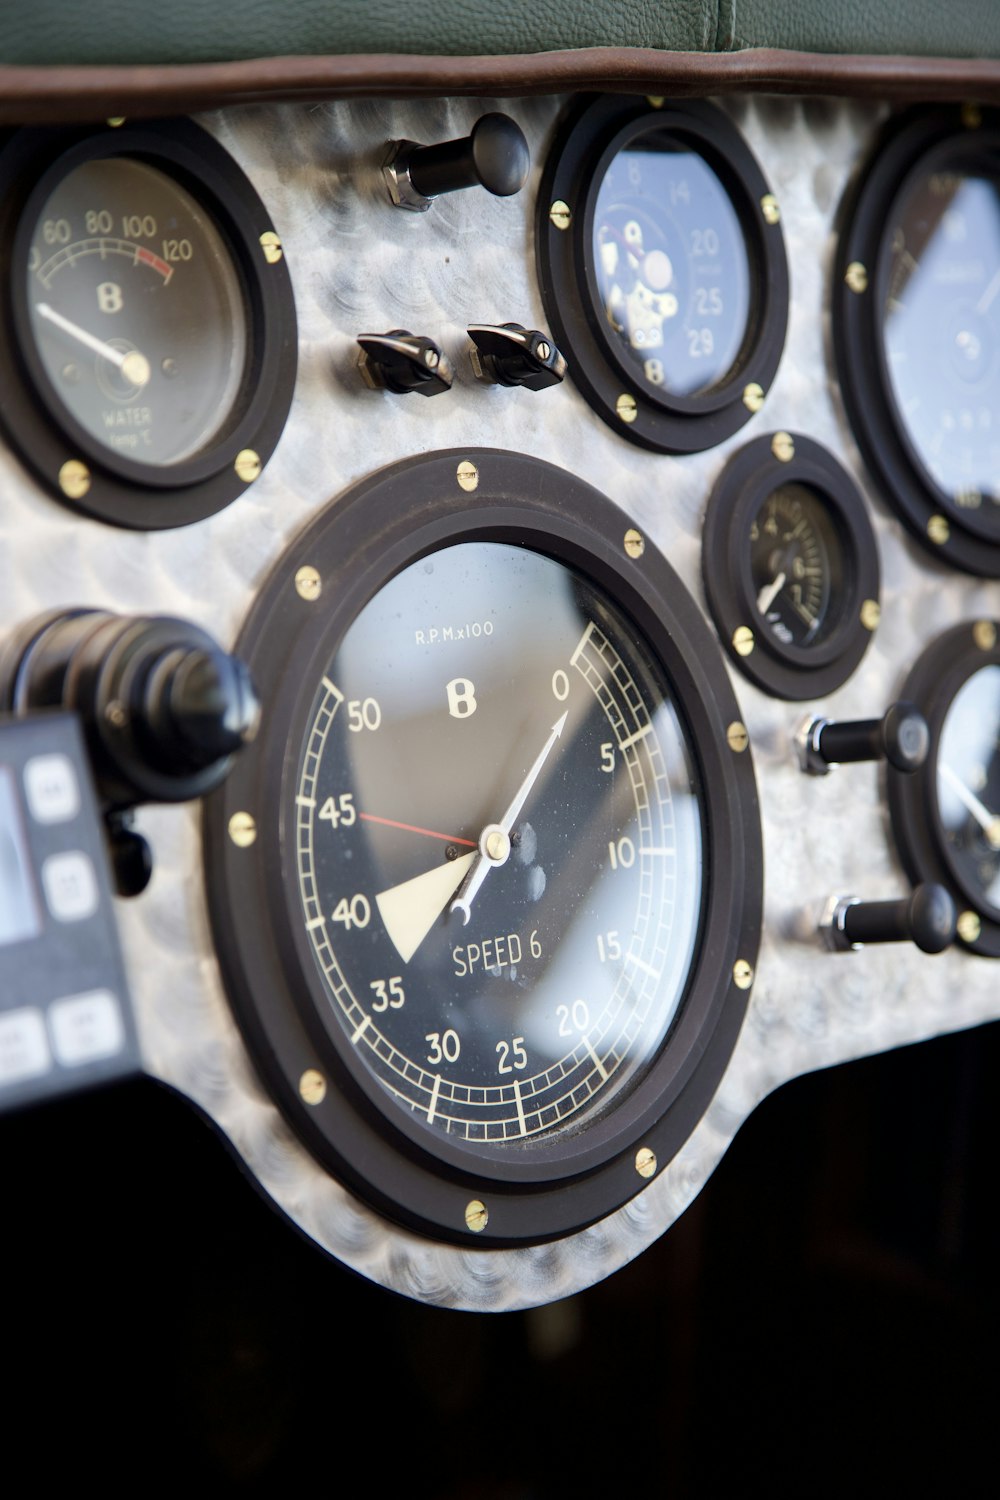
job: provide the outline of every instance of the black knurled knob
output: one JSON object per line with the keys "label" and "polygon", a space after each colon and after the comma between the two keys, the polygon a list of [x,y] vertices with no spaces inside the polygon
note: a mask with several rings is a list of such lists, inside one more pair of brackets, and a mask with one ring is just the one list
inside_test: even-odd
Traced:
{"label": "black knurled knob", "polygon": [[854,901],[843,906],[839,925],[846,940],[845,946],[911,940],[925,953],[938,954],[950,946],[956,935],[957,914],[954,900],[943,886],[933,883],[925,883],[916,887],[910,896],[899,900],[866,902]]}

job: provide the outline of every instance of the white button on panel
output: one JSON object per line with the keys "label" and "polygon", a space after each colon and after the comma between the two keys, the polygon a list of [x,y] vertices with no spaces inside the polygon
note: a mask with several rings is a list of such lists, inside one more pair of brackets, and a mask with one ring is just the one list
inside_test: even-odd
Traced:
{"label": "white button on panel", "polygon": [[35,1008],[26,1007],[0,1014],[0,1087],[43,1075],[50,1070],[52,1064],[42,1011]]}
{"label": "white button on panel", "polygon": [[51,855],[42,865],[41,877],[49,909],[53,917],[62,922],[80,921],[92,916],[98,909],[99,895],[94,868],[89,857],[80,850]]}
{"label": "white button on panel", "polygon": [[70,821],[80,810],[80,792],[76,771],[72,762],[66,755],[54,753],[37,756],[29,760],[24,769],[24,784],[29,811],[37,823],[48,825]]}
{"label": "white button on panel", "polygon": [[49,1023],[54,1054],[58,1062],[64,1066],[75,1066],[115,1055],[123,1049],[125,1039],[124,1028],[118,999],[108,990],[96,990],[58,1000],[49,1007]]}

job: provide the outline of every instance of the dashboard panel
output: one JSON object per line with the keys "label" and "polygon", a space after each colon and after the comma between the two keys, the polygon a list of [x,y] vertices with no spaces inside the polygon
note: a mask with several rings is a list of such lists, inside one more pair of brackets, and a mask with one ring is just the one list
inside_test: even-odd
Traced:
{"label": "dashboard panel", "polygon": [[[943,631],[998,618],[998,584],[952,570],[906,530],[861,452],[847,415],[855,396],[841,390],[831,325],[845,195],[891,112],[883,102],[729,94],[714,104],[748,145],[774,198],[788,265],[787,330],[780,359],[757,408],[716,445],[680,455],[645,451],[598,417],[570,377],[541,391],[479,384],[469,357],[469,326],[511,323],[549,331],[549,304],[542,294],[535,236],[547,163],[571,100],[553,97],[251,105],[200,116],[199,123],[235,160],[276,227],[294,298],[299,369],[288,417],[269,462],[226,507],[178,529],[129,531],[91,518],[54,499],[8,445],[0,454],[3,493],[0,627],[6,634],[42,611],[87,608],[185,617],[231,649],[274,566],[325,508],[377,470],[428,454],[505,450],[578,475],[610,499],[621,524],[660,551],[712,630],[705,583],[718,564],[701,548],[707,503],[725,468],[748,443],[804,437],[832,454],[858,487],[877,543],[881,588],[866,650],[846,682],[793,703],[761,690],[729,658],[724,668],[748,736],[759,798],[763,853],[760,944],[741,1031],[709,1105],[672,1158],[637,1196],[568,1236],[537,1245],[469,1248],[403,1226],[339,1182],[294,1135],[259,1076],[233,1015],[208,914],[200,807],[141,807],[135,823],[154,855],[149,889],[117,907],[144,1071],[181,1092],[221,1128],[262,1188],[313,1241],[374,1281],[429,1303],[480,1310],[516,1309],[567,1295],[621,1267],[674,1222],[697,1195],[746,1117],[768,1093],[799,1074],[1000,1016],[993,965],[959,944],[931,958],[909,942],[829,953],[817,929],[831,894],[884,902],[908,895],[911,883],[890,826],[884,772],[874,764],[844,765],[829,777],[803,775],[795,739],[807,711],[834,721],[878,719],[898,697],[915,663]],[[390,203],[382,170],[388,141],[434,142],[466,137],[480,115],[499,108],[518,123],[531,149],[532,171],[521,193],[497,199],[477,189],[441,196],[425,214],[403,214]],[[434,340],[456,371],[450,389],[429,400],[367,388],[358,374],[358,334],[400,329]]]}

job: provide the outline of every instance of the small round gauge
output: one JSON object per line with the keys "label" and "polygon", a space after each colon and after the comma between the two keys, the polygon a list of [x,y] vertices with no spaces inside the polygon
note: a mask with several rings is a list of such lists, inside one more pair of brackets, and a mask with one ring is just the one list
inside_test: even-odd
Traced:
{"label": "small round gauge", "polygon": [[703,576],[708,603],[727,653],[749,679],[774,696],[797,700],[819,696],[843,684],[859,663],[879,619],[879,571],[877,546],[865,505],[851,478],[829,452],[808,438],[783,432],[762,437],[740,449],[724,468],[710,497],[705,518],[702,553]]}
{"label": "small round gauge", "polygon": [[547,314],[581,391],[600,416],[623,435],[644,446],[666,452],[697,452],[729,437],[758,410],[773,379],[783,345],[788,303],[787,271],[777,203],[740,134],[719,110],[705,105],[652,106],[606,96],[571,112],[550,156],[540,191],[538,233],[540,276]]}
{"label": "small round gauge", "polygon": [[734,1046],[755,961],[760,898],[759,831],[747,741],[724,672],[692,602],[651,546],[630,559],[621,514],[587,485],[537,460],[488,451],[428,455],[383,471],[321,514],[267,583],[239,641],[265,703],[264,729],[209,810],[207,855],[213,923],[233,1004],[263,1075],[297,1130],[331,1171],[390,1216],[441,1237],[480,1244],[521,1243],[567,1234],[627,1201],[675,1153],[702,1113]]}
{"label": "small round gauge", "polygon": [[930,750],[924,766],[911,777],[888,771],[889,803],[894,834],[905,865],[914,882],[934,880],[948,887],[960,912],[958,937],[975,952],[1000,958],[1000,622],[983,620],[955,626],[936,639],[918,660],[903,687],[902,696],[920,707],[930,729]]}
{"label": "small round gauge", "polygon": [[10,436],[62,499],[118,524],[144,528],[186,524],[226,505],[258,475],[278,439],[290,401],[295,369],[295,321],[288,276],[278,239],[257,196],[230,158],[203,131],[182,122],[84,133],[22,131],[0,153],[0,180],[8,189],[2,216],[11,245],[9,301],[3,312],[12,339],[3,360],[14,396],[6,419]]}
{"label": "small round gauge", "polygon": [[844,401],[865,456],[905,523],[927,548],[968,572],[1000,577],[1000,126],[994,116],[946,111],[893,123],[846,204],[847,225],[838,248],[833,334]]}

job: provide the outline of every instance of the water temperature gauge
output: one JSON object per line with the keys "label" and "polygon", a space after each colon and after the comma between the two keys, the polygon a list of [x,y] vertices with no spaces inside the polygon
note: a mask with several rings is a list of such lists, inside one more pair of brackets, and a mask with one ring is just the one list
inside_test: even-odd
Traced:
{"label": "water temperature gauge", "polygon": [[0,156],[6,234],[13,243],[9,301],[3,312],[11,338],[3,360],[11,399],[5,409],[9,435],[62,499],[121,524],[143,528],[183,524],[220,508],[256,478],[274,447],[289,406],[295,366],[295,318],[281,244],[248,180],[208,135],[185,122],[90,133],[20,131]]}

